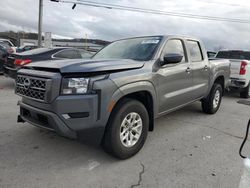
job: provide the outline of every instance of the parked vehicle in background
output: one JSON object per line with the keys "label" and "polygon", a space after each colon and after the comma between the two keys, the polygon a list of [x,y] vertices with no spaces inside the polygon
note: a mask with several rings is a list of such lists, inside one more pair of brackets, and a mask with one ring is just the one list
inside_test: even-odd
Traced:
{"label": "parked vehicle in background", "polygon": [[7,59],[8,53],[6,49],[1,46],[0,47],[0,74],[3,74],[4,69],[3,68],[4,63],[8,60]]}
{"label": "parked vehicle in background", "polygon": [[215,57],[217,53],[216,52],[208,51],[207,50],[207,54],[208,58],[215,58]]}
{"label": "parked vehicle in background", "polygon": [[201,101],[203,112],[210,114],[216,113],[220,106],[224,90],[229,81],[230,69],[228,60],[217,60],[209,61],[204,46],[201,41],[193,38],[174,36],[149,36],[120,40],[112,43],[105,47],[89,60],[64,60],[60,61],[32,63],[19,70],[16,81],[16,93],[21,96],[19,122],[28,122],[36,126],[55,131],[59,134],[71,138],[77,138],[97,144],[101,143],[108,152],[117,157],[123,159],[131,157],[141,149],[147,137],[148,131],[154,130],[154,119],[178,109],[195,101]]}
{"label": "parked vehicle in background", "polygon": [[0,45],[2,43],[3,45],[3,43],[9,46],[12,50],[8,52],[11,53],[16,53],[17,46],[16,48],[14,45],[10,40],[6,39],[0,38]]}
{"label": "parked vehicle in background", "polygon": [[5,49],[9,54],[12,54],[14,52],[12,48],[11,49],[11,45],[10,47],[7,43],[1,42],[0,43],[0,47]]}
{"label": "parked vehicle in background", "polygon": [[241,98],[249,98],[250,94],[250,51],[232,50],[222,50],[224,51],[219,51],[216,56],[216,58],[221,59],[228,59],[231,63],[231,73],[230,77],[231,81],[230,87],[233,89],[237,89],[240,93]]}
{"label": "parked vehicle in background", "polygon": [[76,48],[78,49],[80,53],[82,58],[84,59],[87,58],[87,59],[90,58],[96,54],[96,52],[91,51],[87,51],[87,50],[80,48]]}
{"label": "parked vehicle in background", "polygon": [[25,46],[18,47],[16,51],[16,53],[20,53],[26,51],[32,50],[37,48],[37,46],[33,45],[23,45]]}
{"label": "parked vehicle in background", "polygon": [[15,54],[11,54],[8,58],[6,63],[4,65],[4,75],[15,79],[16,77],[17,71],[22,67],[30,63],[34,63],[40,61],[54,60],[63,59],[79,59],[91,57],[91,56],[87,51],[80,49],[73,48],[67,47],[57,47],[53,48],[40,48],[32,50],[25,52]]}

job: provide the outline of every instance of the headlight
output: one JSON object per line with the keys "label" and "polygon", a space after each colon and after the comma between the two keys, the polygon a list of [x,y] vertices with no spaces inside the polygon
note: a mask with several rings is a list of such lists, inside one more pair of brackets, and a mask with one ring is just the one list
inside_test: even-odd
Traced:
{"label": "headlight", "polygon": [[89,78],[63,78],[61,92],[61,94],[65,95],[78,94],[84,94],[88,92]]}

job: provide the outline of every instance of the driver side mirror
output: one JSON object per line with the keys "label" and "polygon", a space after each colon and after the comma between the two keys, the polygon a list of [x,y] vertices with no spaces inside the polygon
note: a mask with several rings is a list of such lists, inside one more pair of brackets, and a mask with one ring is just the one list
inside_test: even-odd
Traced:
{"label": "driver side mirror", "polygon": [[174,53],[168,53],[164,55],[163,65],[168,64],[175,64],[181,62],[183,58],[183,55]]}

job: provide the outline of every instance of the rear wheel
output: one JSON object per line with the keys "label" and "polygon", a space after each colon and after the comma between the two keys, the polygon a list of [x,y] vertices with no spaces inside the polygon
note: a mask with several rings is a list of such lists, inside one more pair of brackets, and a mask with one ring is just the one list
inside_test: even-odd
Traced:
{"label": "rear wheel", "polygon": [[204,99],[202,101],[202,108],[203,112],[210,114],[213,114],[217,112],[220,106],[222,98],[222,86],[219,84],[215,83],[212,88],[209,95]]}
{"label": "rear wheel", "polygon": [[136,154],[143,146],[147,136],[149,124],[149,118],[148,113],[144,105],[140,102],[136,100],[130,99],[124,99],[117,104],[111,115],[106,132],[104,136],[103,145],[105,150],[109,153],[118,158],[122,159],[126,159]]}
{"label": "rear wheel", "polygon": [[242,90],[244,91],[240,92],[240,97],[243,98],[249,98],[250,94],[250,82],[247,87]]}

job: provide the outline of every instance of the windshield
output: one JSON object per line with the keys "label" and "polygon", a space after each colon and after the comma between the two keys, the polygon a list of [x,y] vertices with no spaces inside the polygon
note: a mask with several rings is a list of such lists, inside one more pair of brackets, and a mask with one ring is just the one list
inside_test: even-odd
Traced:
{"label": "windshield", "polygon": [[242,51],[220,51],[216,56],[216,58],[232,59],[248,60],[250,60],[250,52]]}
{"label": "windshield", "polygon": [[142,61],[150,60],[154,54],[162,38],[163,37],[143,37],[141,38],[136,38],[121,40],[112,43],[97,53],[93,58],[94,59],[130,59]]}
{"label": "windshield", "polygon": [[7,43],[3,41],[0,41],[0,45],[6,49],[8,49],[12,47]]}
{"label": "windshield", "polygon": [[9,46],[10,47],[14,46],[13,45],[12,43],[6,40],[0,40],[0,42],[5,44]]}

